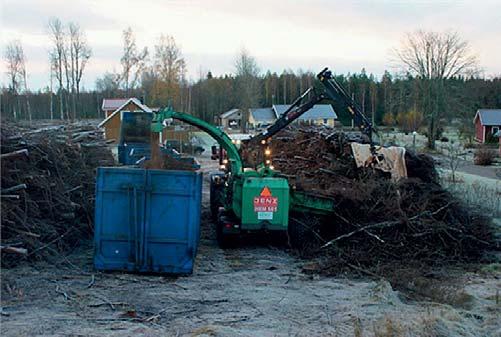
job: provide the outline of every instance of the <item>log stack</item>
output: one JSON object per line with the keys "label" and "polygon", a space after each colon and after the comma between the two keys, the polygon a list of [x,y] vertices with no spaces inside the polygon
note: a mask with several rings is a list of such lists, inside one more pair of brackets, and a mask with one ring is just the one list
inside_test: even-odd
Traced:
{"label": "log stack", "polygon": [[87,123],[79,123],[59,125],[50,125],[38,128],[22,127],[3,121],[1,131],[1,207],[2,215],[1,224],[2,236],[1,241],[2,265],[7,266],[15,264],[24,259],[38,259],[56,257],[62,252],[66,252],[74,247],[84,238],[90,238],[92,234],[94,213],[95,169],[99,166],[114,166],[114,160],[100,130]]}

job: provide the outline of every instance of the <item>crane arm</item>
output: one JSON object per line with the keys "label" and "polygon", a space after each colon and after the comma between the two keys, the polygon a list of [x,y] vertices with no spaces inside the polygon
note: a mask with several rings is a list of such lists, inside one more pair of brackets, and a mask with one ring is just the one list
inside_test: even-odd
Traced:
{"label": "crane arm", "polygon": [[[363,134],[367,135],[371,146],[371,150],[375,155],[375,148],[373,143],[372,136],[375,131],[371,122],[362,112],[358,106],[339,83],[334,78],[331,71],[325,68],[316,76],[325,89],[321,92],[317,92],[312,86],[294,101],[288,109],[270,126],[262,132],[251,138],[246,144],[251,145],[258,144],[267,140],[283,129],[310,109],[316,104],[325,99],[329,99],[344,104],[352,115],[355,123],[360,129]],[[309,100],[304,102],[305,98],[311,93]]]}
{"label": "crane arm", "polygon": [[[317,103],[324,99],[323,94],[317,95],[313,88],[309,88],[291,104],[287,110],[281,114],[277,120],[273,124],[267,128],[262,132],[256,135],[249,140],[247,144],[249,145],[258,144],[262,141],[265,141],[273,136],[286,127],[298,118],[303,114],[309,110]],[[313,94],[308,101],[304,102],[303,103],[304,99],[311,93]]]}
{"label": "crane arm", "polygon": [[323,84],[325,90],[324,94],[326,98],[340,102],[346,106],[348,110],[352,115],[354,122],[354,124],[358,126],[363,134],[366,134],[369,139],[371,150],[375,155],[375,148],[373,142],[372,135],[376,132],[370,120],[365,116],[360,108],[346,92],[342,86],[334,78],[331,71],[325,68],[317,75],[318,80]]}
{"label": "crane arm", "polygon": [[228,135],[218,128],[204,121],[189,114],[175,111],[169,107],[157,112],[153,118],[152,129],[153,132],[161,132],[163,129],[163,121],[166,119],[176,119],[196,127],[207,133],[219,143],[221,147],[225,149],[228,157],[231,170],[234,174],[240,174],[243,170],[243,166],[241,157],[237,148]]}

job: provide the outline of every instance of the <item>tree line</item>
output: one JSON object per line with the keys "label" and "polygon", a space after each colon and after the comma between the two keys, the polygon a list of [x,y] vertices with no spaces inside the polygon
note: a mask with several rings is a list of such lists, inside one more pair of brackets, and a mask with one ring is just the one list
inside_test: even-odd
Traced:
{"label": "tree line", "polygon": [[[51,78],[55,79],[55,86],[44,88],[35,92],[28,89],[24,54],[18,41],[11,43],[6,50],[4,57],[8,65],[9,85],[2,88],[1,112],[4,117],[20,119],[49,119],[102,118],[101,103],[103,98],[126,97],[138,97],[151,107],[161,107],[172,105],[175,109],[193,114],[213,124],[218,115],[233,108],[245,109],[270,106],[274,104],[290,104],[309,87],[317,85],[315,72],[310,71],[286,69],[279,73],[261,70],[256,59],[244,48],[235,57],[233,73],[218,76],[214,76],[211,71],[199,72],[197,81],[188,81],[186,77],[186,64],[181,49],[172,36],[162,34],[151,50],[138,46],[133,30],[129,27],[123,31],[123,48],[119,72],[107,72],[97,79],[93,90],[80,91],[80,84],[87,64],[92,53],[82,30],[74,22],[64,26],[58,19],[51,19],[48,26],[53,46],[49,58],[51,66]],[[418,31],[407,35],[400,46],[393,51],[400,64],[400,72],[396,74],[387,71],[379,78],[364,71],[336,75],[336,80],[343,85],[364,113],[377,125],[397,125],[406,131],[423,129],[429,136],[430,147],[434,147],[434,141],[445,123],[453,120],[460,121],[459,126],[461,132],[468,136],[473,133],[472,119],[477,108],[499,108],[501,104],[501,77],[487,78],[478,76],[478,63],[468,44],[457,33],[449,32],[442,33]],[[335,102],[325,102],[332,104],[342,125],[350,125],[351,120],[345,107]]]}

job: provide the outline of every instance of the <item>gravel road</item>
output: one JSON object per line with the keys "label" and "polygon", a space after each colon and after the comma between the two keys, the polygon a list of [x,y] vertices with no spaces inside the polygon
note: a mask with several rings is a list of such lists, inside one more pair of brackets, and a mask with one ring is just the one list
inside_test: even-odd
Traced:
{"label": "gravel road", "polygon": [[483,276],[465,273],[461,279],[461,286],[452,289],[466,296],[464,301],[455,306],[430,302],[409,301],[385,280],[362,279],[343,274],[333,279],[303,272],[305,262],[296,257],[284,247],[251,242],[238,249],[222,250],[217,247],[208,211],[208,188],[204,189],[202,238],[194,273],[189,276],[175,277],[119,273],[100,273],[92,269],[92,248],[90,242],[83,242],[81,247],[70,255],[52,263],[27,264],[11,269],[2,270],[2,303],[1,336],[260,336],[500,336],[499,273],[493,272]]}

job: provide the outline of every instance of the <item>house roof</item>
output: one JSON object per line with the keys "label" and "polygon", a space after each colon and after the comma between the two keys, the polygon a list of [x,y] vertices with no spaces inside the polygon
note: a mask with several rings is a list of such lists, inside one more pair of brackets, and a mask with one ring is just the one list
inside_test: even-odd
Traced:
{"label": "house roof", "polygon": [[501,109],[478,109],[474,120],[475,120],[480,117],[480,121],[482,125],[486,126],[497,125],[501,125]]}
{"label": "house roof", "polygon": [[102,127],[103,126],[110,120],[125,107],[130,103],[134,103],[139,109],[134,111],[141,111],[149,113],[153,113],[153,111],[148,107],[140,102],[139,99],[135,98],[129,98],[111,114],[98,125],[98,127]]}
{"label": "house roof", "polygon": [[274,110],[271,108],[257,108],[255,109],[250,109],[250,114],[251,112],[252,116],[256,122],[268,122],[276,120],[276,116]]}
{"label": "house roof", "polygon": [[121,106],[127,101],[130,99],[128,98],[104,98],[102,102],[102,110],[104,111],[108,111],[112,110],[113,111],[120,107]]}
{"label": "house roof", "polygon": [[220,115],[220,118],[227,118],[233,114],[239,111],[239,109],[232,109],[230,110],[225,112]]}
{"label": "house roof", "polygon": [[[337,119],[337,115],[334,110],[330,104],[316,104],[309,110],[298,118],[302,120],[324,119],[328,119],[330,118]],[[273,105],[273,109],[277,117],[284,113],[291,105]]]}

